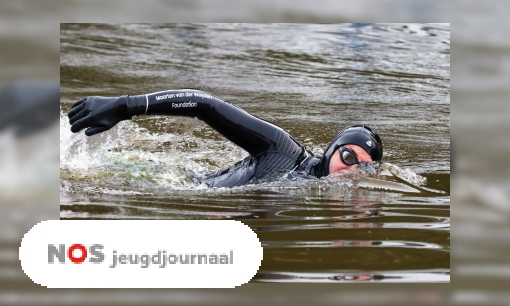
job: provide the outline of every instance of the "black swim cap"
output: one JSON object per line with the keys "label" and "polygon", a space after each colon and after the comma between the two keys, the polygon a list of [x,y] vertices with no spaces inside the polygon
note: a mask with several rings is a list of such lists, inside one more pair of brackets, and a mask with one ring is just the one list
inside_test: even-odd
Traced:
{"label": "black swim cap", "polygon": [[331,142],[325,150],[324,154],[319,163],[318,170],[319,177],[325,176],[329,175],[329,166],[331,157],[340,146],[350,144],[358,145],[364,149],[371,157],[373,161],[380,161],[382,157],[383,151],[382,142],[378,134],[368,127],[363,125],[354,125],[342,130]]}

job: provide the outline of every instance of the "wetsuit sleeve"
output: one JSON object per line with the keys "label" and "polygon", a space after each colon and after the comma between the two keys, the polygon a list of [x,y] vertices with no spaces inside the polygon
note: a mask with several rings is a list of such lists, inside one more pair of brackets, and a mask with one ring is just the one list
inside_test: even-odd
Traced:
{"label": "wetsuit sleeve", "polygon": [[184,90],[171,90],[135,96],[128,96],[127,106],[130,116],[141,115],[162,115],[196,117],[217,131],[225,137],[248,152],[251,156],[256,156],[269,150],[274,143],[277,134],[281,133],[284,130],[275,125],[254,116],[234,105],[220,99],[208,93],[198,90],[186,89]]}

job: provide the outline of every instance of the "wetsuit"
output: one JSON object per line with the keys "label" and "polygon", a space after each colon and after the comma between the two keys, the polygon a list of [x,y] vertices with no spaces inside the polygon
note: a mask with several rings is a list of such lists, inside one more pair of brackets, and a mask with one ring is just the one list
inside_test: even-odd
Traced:
{"label": "wetsuit", "polygon": [[195,117],[203,121],[228,139],[248,152],[251,155],[228,168],[221,169],[198,176],[200,181],[211,187],[230,187],[278,179],[290,172],[295,171],[308,175],[315,175],[319,159],[315,156],[281,127],[256,117],[238,107],[208,93],[198,90],[187,89],[183,90],[171,90],[142,95],[120,97],[126,99],[127,111],[130,117],[137,115],[162,115]]}
{"label": "wetsuit", "polygon": [[357,165],[361,167],[368,163],[359,161],[356,154],[345,148],[345,144],[355,145],[365,150],[373,161],[380,161],[383,154],[382,142],[378,134],[366,125],[354,125],[346,128],[338,133],[325,150],[323,156],[317,157],[296,140],[284,129],[254,116],[237,107],[210,94],[199,90],[185,89],[183,90],[171,90],[136,96],[106,97],[92,96],[83,98],[74,103],[68,115],[73,134],[85,129],[85,135],[90,136],[109,130],[119,122],[140,115],[165,115],[195,117],[203,121],[231,141],[247,151],[250,156],[230,167],[200,175],[197,179],[210,187],[230,187],[279,179],[290,172],[313,177],[323,177],[329,175],[330,162],[337,151],[341,154],[341,162],[347,165]]}

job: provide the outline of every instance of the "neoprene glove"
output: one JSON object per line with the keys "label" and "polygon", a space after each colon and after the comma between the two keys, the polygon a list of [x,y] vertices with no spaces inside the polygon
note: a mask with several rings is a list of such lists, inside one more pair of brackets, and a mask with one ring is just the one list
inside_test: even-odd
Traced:
{"label": "neoprene glove", "polygon": [[129,114],[127,104],[127,96],[115,97],[111,98],[95,96],[91,96],[78,100],[72,107],[68,114],[68,115],[72,133],[76,133],[87,127],[85,134],[90,136],[109,130],[119,122],[123,120],[131,119],[132,116]]}

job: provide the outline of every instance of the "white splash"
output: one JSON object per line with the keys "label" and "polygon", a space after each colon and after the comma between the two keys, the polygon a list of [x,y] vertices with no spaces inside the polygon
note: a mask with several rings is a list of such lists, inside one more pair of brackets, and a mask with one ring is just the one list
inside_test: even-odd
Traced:
{"label": "white splash", "polygon": [[426,177],[421,176],[409,168],[401,168],[397,166],[390,163],[383,163],[378,170],[379,176],[389,176],[394,175],[399,178],[412,185],[417,186],[421,186],[426,185],[427,181]]}
{"label": "white splash", "polygon": [[[122,121],[109,131],[89,137],[85,136],[83,131],[75,134],[71,133],[67,117],[61,110],[60,117],[60,161],[61,193],[69,193],[78,188],[81,192],[94,193],[125,194],[131,192],[137,192],[146,193],[155,190],[200,189],[205,187],[200,185],[196,186],[193,181],[193,172],[210,170],[211,164],[221,167],[231,165],[242,157],[245,152],[224,140],[220,142],[208,139],[197,139],[192,136],[194,129],[181,135],[165,133],[151,133],[134,122],[130,121]],[[177,119],[169,120],[165,118],[163,122],[170,125]],[[160,125],[160,117],[157,124]]]}

